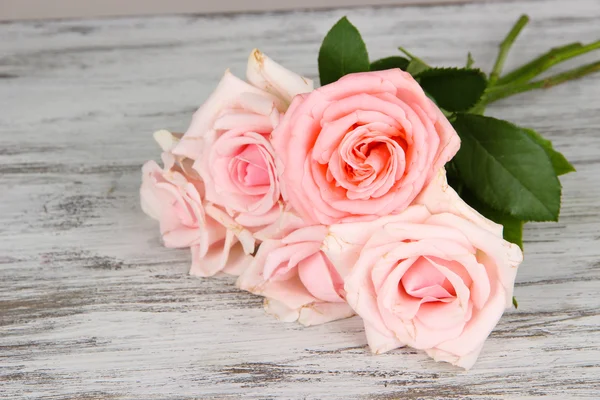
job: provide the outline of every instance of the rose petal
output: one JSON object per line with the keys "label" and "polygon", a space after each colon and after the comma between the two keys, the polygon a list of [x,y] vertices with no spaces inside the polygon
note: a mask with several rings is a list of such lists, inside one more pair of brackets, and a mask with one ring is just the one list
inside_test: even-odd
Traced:
{"label": "rose petal", "polygon": [[285,322],[293,322],[297,321],[300,315],[300,309],[296,308],[291,308],[287,306],[283,303],[278,301],[271,298],[265,298],[264,303],[264,308],[267,313],[273,316],[278,320]]}
{"label": "rose petal", "polygon": [[465,370],[469,370],[475,363],[483,347],[483,344],[467,354],[462,356],[458,356],[451,353],[436,348],[430,349],[426,349],[427,354],[431,357],[437,362],[448,362],[454,365],[464,368]]}
{"label": "rose petal", "polygon": [[343,280],[335,270],[322,252],[318,252],[302,260],[298,264],[298,272],[300,279],[308,291],[316,298],[322,301],[331,302],[341,302],[344,300],[340,297],[340,293],[343,289]]}
{"label": "rose petal", "polygon": [[345,303],[337,303],[315,302],[301,308],[298,319],[299,323],[305,326],[312,326],[322,324],[336,320],[348,318],[354,315],[354,310]]}
{"label": "rose petal", "polygon": [[313,82],[290,71],[275,62],[258,50],[254,49],[248,58],[247,75],[247,80],[255,86],[273,94],[277,96],[289,104],[293,97],[301,93],[307,93],[313,91]]}
{"label": "rose petal", "polygon": [[391,334],[390,336],[381,333],[369,325],[365,324],[365,331],[368,344],[371,350],[375,354],[381,354],[391,350],[405,346],[406,345]]}
{"label": "rose petal", "polygon": [[199,138],[203,139],[208,146],[216,139],[216,132],[213,128],[213,124],[218,117],[220,112],[225,109],[234,105],[237,100],[242,93],[252,93],[261,94],[265,92],[250,85],[234,76],[227,70],[216,89],[200,108],[196,111],[189,127],[178,145],[173,149],[173,153],[196,160],[200,156]]}

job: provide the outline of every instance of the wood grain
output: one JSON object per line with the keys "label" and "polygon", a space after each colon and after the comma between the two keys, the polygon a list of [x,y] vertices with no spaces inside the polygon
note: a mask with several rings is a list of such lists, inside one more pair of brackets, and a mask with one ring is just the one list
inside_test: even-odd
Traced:
{"label": "wood grain", "polygon": [[[89,0],[1,0],[0,5],[0,20],[51,19],[130,16],[196,13],[218,13],[278,11],[304,9],[331,9],[339,7],[359,6],[406,5],[425,5],[472,2],[485,0],[285,0],[255,0],[251,1],[243,0],[171,0],[167,1],[159,0],[105,0],[101,1]],[[501,0],[486,0],[490,1],[503,1]]]}
{"label": "wood grain", "polygon": [[278,322],[263,313],[260,299],[234,289],[232,278],[200,279],[187,276],[188,252],[161,248],[156,224],[141,213],[138,197],[141,163],[159,155],[150,133],[160,128],[184,131],[194,110],[208,95],[227,66],[241,75],[247,55],[254,46],[302,74],[315,78],[317,49],[324,34],[336,19],[346,13],[363,32],[373,59],[393,52],[401,44],[434,64],[463,65],[469,49],[480,67],[490,70],[498,42],[521,12],[529,12],[533,20],[513,50],[508,67],[561,43],[598,40],[600,7],[596,0],[527,1],[445,6],[363,9],[207,17],[192,16],[0,24],[0,322],[0,399],[227,399],[231,398],[376,399],[404,399],[599,398],[600,381],[600,146],[600,75],[541,92],[528,93],[493,106],[489,113],[541,131],[572,161],[579,172],[563,177],[563,207],[560,223],[527,224],[525,235],[526,260],[520,269],[516,291],[521,308],[507,312],[487,343],[478,363],[468,372],[434,362],[421,352],[403,348],[377,357],[369,353],[358,318],[307,328]]}

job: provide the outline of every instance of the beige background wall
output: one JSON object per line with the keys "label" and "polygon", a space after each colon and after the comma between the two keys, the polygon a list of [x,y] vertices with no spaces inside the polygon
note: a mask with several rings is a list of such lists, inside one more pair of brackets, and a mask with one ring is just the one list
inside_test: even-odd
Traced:
{"label": "beige background wall", "polygon": [[0,0],[0,20],[38,19],[43,18],[69,18],[115,16],[161,14],[194,13],[209,13],[251,11],[265,11],[286,10],[298,8],[326,8],[348,6],[383,5],[392,5],[434,3],[434,4],[464,2],[466,0]]}

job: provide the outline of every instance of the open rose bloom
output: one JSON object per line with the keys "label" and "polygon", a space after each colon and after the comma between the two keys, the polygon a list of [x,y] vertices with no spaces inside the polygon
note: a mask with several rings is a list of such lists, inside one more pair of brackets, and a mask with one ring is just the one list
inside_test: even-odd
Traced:
{"label": "open rose bloom", "polygon": [[502,239],[502,228],[481,216],[462,201],[454,191],[445,184],[445,177],[442,173],[416,202],[401,214],[374,221],[332,226],[324,245],[325,251],[344,273],[346,298],[351,307],[363,318],[368,342],[373,352],[380,353],[405,345],[424,350],[436,360],[450,362],[468,369],[473,365],[487,337],[507,307],[511,307],[513,289],[517,268],[522,260],[522,253],[519,247]]}
{"label": "open rose bloom", "polygon": [[459,150],[460,139],[440,109],[429,99],[411,75],[398,69],[347,75],[336,82],[314,90],[311,81],[287,70],[255,49],[249,57],[246,82],[227,71],[214,92],[194,115],[189,127],[183,136],[160,130],[155,136],[163,151],[163,167],[150,160],[144,167],[141,197],[143,210],[158,221],[165,246],[192,249],[191,275],[210,276],[223,272],[238,276],[236,286],[265,298],[265,310],[280,320],[313,325],[357,315],[364,321],[367,342],[375,354],[406,346],[422,349],[435,359],[470,369],[505,308],[510,306],[517,268],[523,258],[519,247],[502,239],[502,226],[487,219],[468,206],[447,183],[444,166]]}
{"label": "open rose bloom", "polygon": [[265,310],[282,321],[297,321],[307,326],[318,324],[354,315],[354,310],[345,302],[343,289],[344,283],[337,271],[327,257],[321,250],[321,246],[327,232],[327,227],[320,225],[307,226],[301,219],[292,213],[287,212],[271,226],[256,235],[262,239],[262,243],[253,261],[239,278],[236,285],[240,288],[265,297]]}
{"label": "open rose bloom", "polygon": [[458,136],[448,121],[423,91],[411,75],[398,69],[384,71],[350,74],[309,94],[298,96],[273,134],[274,143],[279,159],[285,198],[306,220],[327,225],[339,222],[373,219],[402,211],[409,206],[438,170],[456,154],[460,144]]}

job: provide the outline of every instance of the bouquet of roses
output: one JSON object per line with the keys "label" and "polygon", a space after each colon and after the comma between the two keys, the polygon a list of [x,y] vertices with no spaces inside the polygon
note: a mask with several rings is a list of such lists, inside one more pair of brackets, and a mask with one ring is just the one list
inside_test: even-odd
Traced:
{"label": "bouquet of roses", "polygon": [[377,354],[405,345],[424,350],[436,360],[470,368],[504,310],[514,304],[513,289],[517,268],[522,261],[521,236],[523,222],[558,219],[561,190],[557,176],[574,168],[537,133],[482,114],[487,104],[509,95],[566,81],[598,69],[597,63],[537,81],[533,78],[556,63],[600,46],[574,44],[555,49],[505,76],[499,76],[509,47],[528,19],[523,16],[502,43],[498,59],[489,77],[473,67],[470,55],[467,68],[435,68],[403,50],[407,57],[394,56],[370,63],[361,34],[343,17],[326,36],[319,55],[320,88],[314,89],[313,82],[286,69],[255,49],[249,57],[245,82],[226,71],[215,91],[196,112],[185,135],[160,130],[153,136],[162,149],[162,167],[151,160],[144,165],[141,201],[144,212],[159,221],[163,241],[166,247],[191,248],[191,274],[208,278],[220,272],[238,276],[237,287],[265,297],[265,310],[280,320],[312,325],[357,315],[363,318],[368,345]]}

